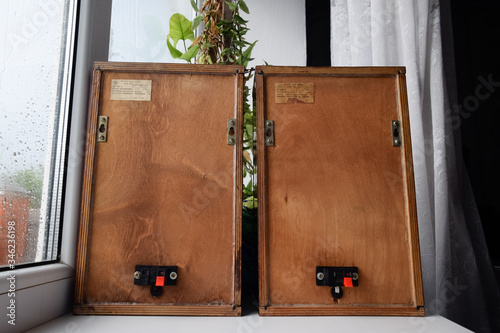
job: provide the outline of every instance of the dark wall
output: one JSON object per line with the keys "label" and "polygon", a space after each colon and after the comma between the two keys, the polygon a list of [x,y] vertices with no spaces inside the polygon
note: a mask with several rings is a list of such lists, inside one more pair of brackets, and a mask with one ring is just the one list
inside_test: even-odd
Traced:
{"label": "dark wall", "polygon": [[331,62],[330,51],[330,0],[306,0],[306,31],[307,53],[307,66],[330,66]]}
{"label": "dark wall", "polygon": [[461,126],[462,149],[465,162],[482,222],[491,258],[495,265],[500,265],[500,246],[498,228],[500,221],[500,23],[500,1],[457,0],[451,2],[458,100],[458,105],[454,105],[454,110],[460,114]]}

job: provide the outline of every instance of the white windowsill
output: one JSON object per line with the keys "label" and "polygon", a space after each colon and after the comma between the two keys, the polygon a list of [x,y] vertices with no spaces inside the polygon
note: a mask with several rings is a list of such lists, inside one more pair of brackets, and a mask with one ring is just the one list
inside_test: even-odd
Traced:
{"label": "white windowsill", "polygon": [[[3,310],[2,313],[3,320],[0,321],[0,332],[23,332],[34,327],[71,311],[74,269],[66,264],[49,264],[47,265],[0,272],[0,306]],[[14,275],[15,279],[6,279]]]}
{"label": "white windowsill", "polygon": [[29,331],[33,333],[52,332],[134,332],[157,331],[180,332],[236,332],[240,333],[279,332],[369,332],[399,333],[404,332],[410,333],[431,332],[440,333],[449,332],[458,333],[470,331],[440,316],[418,317],[261,317],[255,312],[249,315],[241,317],[169,317],[147,316],[77,316],[68,314],[51,321]]}
{"label": "white windowsill", "polygon": [[51,264],[40,266],[26,268],[22,268],[0,272],[0,295],[8,293],[10,288],[10,280],[7,280],[10,276],[15,275],[15,289],[17,291],[57,281],[63,279],[74,277],[74,269],[66,264],[57,263],[55,264]]}

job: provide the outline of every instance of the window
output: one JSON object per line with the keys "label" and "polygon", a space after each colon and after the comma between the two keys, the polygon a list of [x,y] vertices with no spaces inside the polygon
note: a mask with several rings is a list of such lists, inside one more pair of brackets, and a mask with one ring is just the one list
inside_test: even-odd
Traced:
{"label": "window", "polygon": [[112,2],[112,13],[110,39],[109,54],[109,61],[142,62],[180,62],[185,63],[185,60],[173,59],[170,54],[167,47],[166,38],[169,32],[169,19],[175,13],[180,13],[190,20],[194,19],[194,13],[189,0],[172,1],[156,0],[122,0]]}
{"label": "window", "polygon": [[77,0],[5,0],[0,2],[0,269],[11,269],[20,265],[57,261],[59,254],[59,242],[67,142],[67,134],[72,73],[73,52],[77,6]]}

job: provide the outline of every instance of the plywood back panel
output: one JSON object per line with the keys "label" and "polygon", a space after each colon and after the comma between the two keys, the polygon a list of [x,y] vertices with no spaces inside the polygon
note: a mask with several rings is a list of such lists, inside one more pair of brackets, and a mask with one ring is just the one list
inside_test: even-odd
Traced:
{"label": "plywood back panel", "polygon": [[[401,97],[400,76],[405,76],[402,68],[354,69],[337,68],[314,69],[286,67],[257,67],[257,86],[259,158],[260,248],[261,315],[284,314],[423,314],[418,246],[418,236],[416,232],[415,199],[412,184],[411,154],[409,131],[404,137],[402,147],[393,147],[391,121],[404,119],[403,126],[408,126],[407,107]],[[316,266],[356,266],[359,270],[359,287],[343,288],[344,296],[338,300],[333,298],[328,287],[316,286]],[[265,147],[264,120],[274,120],[274,146]]]}
{"label": "plywood back panel", "polygon": [[[233,118],[241,125],[242,75],[237,74],[243,68],[227,66],[152,65],[96,63],[96,83],[101,87],[95,89],[89,124],[89,136],[82,212],[75,312],[82,313],[90,311],[107,313],[144,314],[153,309],[150,314],[191,314],[236,315],[240,313],[240,273],[241,221],[241,148],[241,138],[238,134],[236,145],[227,145],[227,120]],[[134,286],[134,267],[138,265],[178,266],[177,286],[165,286],[161,297],[152,297],[147,286]],[[151,101],[111,100],[112,80],[146,80],[151,82]],[[107,142],[94,142],[96,115],[108,117]]]}

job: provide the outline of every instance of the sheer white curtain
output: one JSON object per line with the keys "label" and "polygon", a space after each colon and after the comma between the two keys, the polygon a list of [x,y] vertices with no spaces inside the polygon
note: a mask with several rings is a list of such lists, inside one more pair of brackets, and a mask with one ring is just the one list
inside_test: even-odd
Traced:
{"label": "sheer white curtain", "polygon": [[[443,56],[440,10],[442,10],[440,1],[418,0],[331,0],[331,54],[332,66],[407,66],[407,82],[414,164],[425,300],[427,314],[440,314],[477,332],[488,332],[493,330],[500,311],[498,307],[498,287],[495,282],[479,217],[463,167],[457,140],[460,121],[459,116],[451,111],[449,95],[447,89]],[[448,84],[450,91],[455,88]]]}

